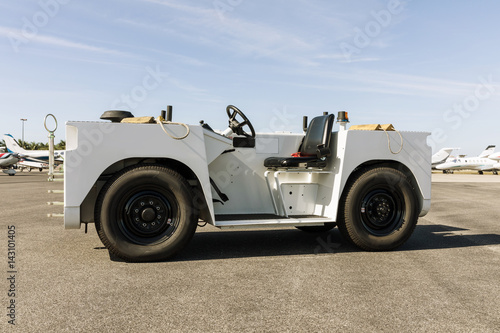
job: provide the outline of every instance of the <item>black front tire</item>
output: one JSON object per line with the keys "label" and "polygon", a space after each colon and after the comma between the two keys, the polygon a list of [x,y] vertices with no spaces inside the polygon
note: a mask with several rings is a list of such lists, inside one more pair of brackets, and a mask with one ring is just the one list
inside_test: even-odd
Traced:
{"label": "black front tire", "polygon": [[132,167],[121,171],[106,183],[101,191],[96,203],[95,218],[96,227],[99,237],[111,254],[128,261],[135,262],[162,261],[170,258],[187,245],[196,230],[198,214],[196,208],[193,204],[192,191],[186,180],[176,171],[160,165],[143,165]]}
{"label": "black front tire", "polygon": [[341,234],[359,248],[370,251],[382,251],[395,249],[407,241],[415,229],[419,213],[419,202],[412,184],[403,173],[395,169],[387,167],[377,167],[362,172],[346,186],[346,190],[340,205],[338,226]]}

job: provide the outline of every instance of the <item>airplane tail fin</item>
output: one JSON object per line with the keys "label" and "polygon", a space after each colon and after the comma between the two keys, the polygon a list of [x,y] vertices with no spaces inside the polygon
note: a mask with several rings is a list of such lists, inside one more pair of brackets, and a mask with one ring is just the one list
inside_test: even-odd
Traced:
{"label": "airplane tail fin", "polygon": [[4,136],[4,140],[7,148],[9,152],[15,153],[19,153],[22,154],[27,152],[19,145],[19,144],[14,138],[11,134],[5,134]]}
{"label": "airplane tail fin", "polygon": [[432,162],[433,164],[440,163],[444,162],[450,155],[453,150],[458,148],[444,148],[442,149],[432,156]]}
{"label": "airplane tail fin", "polygon": [[492,154],[494,153],[496,145],[490,145],[478,156],[481,158],[487,157]]}

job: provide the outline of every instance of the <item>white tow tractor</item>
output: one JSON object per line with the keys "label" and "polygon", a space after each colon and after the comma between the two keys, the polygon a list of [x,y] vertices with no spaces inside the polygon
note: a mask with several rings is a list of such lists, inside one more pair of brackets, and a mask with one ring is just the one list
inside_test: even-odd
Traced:
{"label": "white tow tractor", "polygon": [[165,260],[180,251],[191,239],[199,222],[203,221],[219,228],[282,227],[296,227],[301,230],[318,232],[330,230],[337,225],[344,237],[362,249],[370,251],[391,250],[403,244],[414,231],[419,216],[424,216],[430,210],[431,190],[431,149],[426,143],[428,132],[399,132],[388,126],[382,130],[380,125],[346,129],[347,112],[339,112],[338,130],[334,131],[334,114],[324,114],[313,118],[309,123],[304,119],[304,133],[256,133],[250,121],[237,107],[229,105],[226,110],[230,126],[223,132],[215,132],[208,124],[192,125],[171,122],[171,106],[167,116],[135,118],[127,111],[106,111],[101,118],[110,121],[70,122],[66,124],[67,149],[65,162],[64,223],[66,229],[78,229],[83,224],[94,223],[100,238],[110,253],[127,261],[152,261]]}

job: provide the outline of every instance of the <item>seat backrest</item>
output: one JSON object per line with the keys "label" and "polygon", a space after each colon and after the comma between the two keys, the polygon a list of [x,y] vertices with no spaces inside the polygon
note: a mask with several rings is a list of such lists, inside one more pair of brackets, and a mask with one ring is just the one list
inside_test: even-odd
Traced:
{"label": "seat backrest", "polygon": [[308,127],[302,144],[300,150],[300,156],[318,156],[318,148],[322,148],[328,150],[329,148],[334,119],[334,114],[330,114],[316,117],[312,119]]}

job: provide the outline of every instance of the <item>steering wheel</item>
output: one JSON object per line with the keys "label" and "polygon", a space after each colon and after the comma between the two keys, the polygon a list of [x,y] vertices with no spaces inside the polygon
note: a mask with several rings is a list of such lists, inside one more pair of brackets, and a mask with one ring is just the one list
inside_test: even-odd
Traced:
{"label": "steering wheel", "polygon": [[[232,105],[228,105],[226,109],[229,120],[229,126],[232,131],[238,135],[243,135],[247,137],[255,138],[255,132],[253,127],[251,123],[241,110],[236,107]],[[242,127],[247,126],[250,128],[251,135],[244,131]],[[236,118],[237,115],[240,115],[243,120],[241,123]]]}

